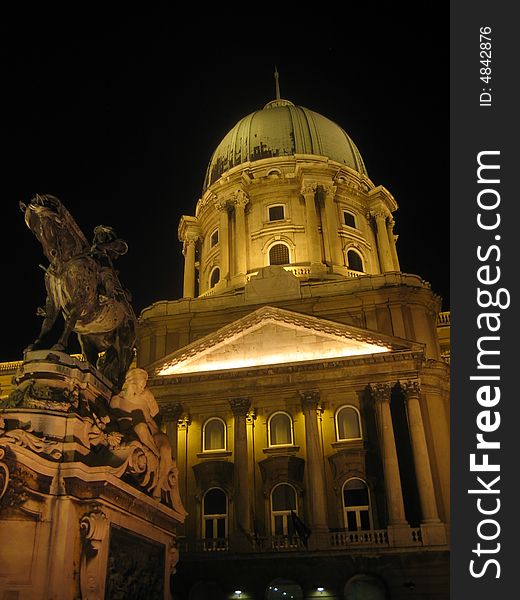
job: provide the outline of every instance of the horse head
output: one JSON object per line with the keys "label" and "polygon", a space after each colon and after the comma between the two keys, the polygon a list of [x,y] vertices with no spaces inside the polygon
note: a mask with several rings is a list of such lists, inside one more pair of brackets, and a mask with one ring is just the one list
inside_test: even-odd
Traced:
{"label": "horse head", "polygon": [[24,214],[26,224],[41,243],[45,254],[50,261],[57,260],[66,260],[88,248],[88,242],[70,214],[56,196],[36,194],[27,204],[20,202],[20,208]]}

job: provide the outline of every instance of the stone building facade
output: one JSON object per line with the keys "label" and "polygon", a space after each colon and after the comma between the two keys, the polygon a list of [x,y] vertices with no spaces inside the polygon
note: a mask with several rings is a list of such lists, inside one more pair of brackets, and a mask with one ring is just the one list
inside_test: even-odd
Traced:
{"label": "stone building facade", "polygon": [[420,276],[401,272],[393,230],[396,201],[388,190],[371,182],[354,142],[339,126],[317,113],[279,98],[242,120],[226,135],[212,156],[194,216],[182,216],[178,229],[185,259],[183,299],[158,302],[141,312],[136,360],[150,375],[150,385],[161,407],[164,425],[176,454],[182,498],[188,513],[180,545],[181,558],[173,584],[178,600],[334,598],[340,600],[420,598],[447,599],[449,584],[449,315],[441,315],[442,349],[437,326],[441,300]]}

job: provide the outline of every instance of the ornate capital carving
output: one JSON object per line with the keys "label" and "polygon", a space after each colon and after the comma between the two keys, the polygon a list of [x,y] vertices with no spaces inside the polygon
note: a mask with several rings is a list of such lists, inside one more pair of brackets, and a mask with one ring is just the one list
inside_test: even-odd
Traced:
{"label": "ornate capital carving", "polygon": [[186,414],[181,414],[177,421],[179,430],[187,430],[188,428],[191,424],[191,417],[190,415],[185,413]]}
{"label": "ornate capital carving", "polygon": [[310,195],[314,195],[316,191],[317,187],[317,183],[305,182],[305,180],[302,184],[301,189],[301,194],[305,196]]}
{"label": "ornate capital carving", "polygon": [[399,381],[399,385],[404,394],[406,401],[411,397],[419,397],[421,392],[421,385],[419,379],[415,379],[402,382],[404,381]]}
{"label": "ornate capital carving", "polygon": [[393,384],[388,382],[388,383],[369,384],[369,388],[372,396],[375,401],[380,402],[389,402],[391,397],[391,392]]}
{"label": "ornate capital carving", "polygon": [[249,197],[245,191],[241,189],[240,189],[235,192],[232,195],[231,201],[234,204],[238,207],[245,208],[245,207],[249,202]]}
{"label": "ornate capital carving", "polygon": [[186,237],[183,241],[183,249],[182,251],[183,255],[186,255],[189,246],[194,246],[199,237],[198,235],[191,235],[193,236]]}
{"label": "ornate capital carving", "polygon": [[305,410],[317,410],[320,399],[320,394],[318,390],[304,390],[299,392],[301,401],[302,409],[305,413]]}
{"label": "ornate capital carving", "polygon": [[377,221],[381,220],[386,221],[387,216],[388,216],[387,212],[383,209],[377,209],[379,210],[371,211],[371,213],[372,217]]}
{"label": "ornate capital carving", "polygon": [[160,411],[161,414],[164,422],[173,422],[178,421],[183,413],[184,409],[181,403],[176,403],[172,405],[165,405],[161,406]]}
{"label": "ornate capital carving", "polygon": [[330,184],[332,185],[323,185],[322,188],[325,195],[334,198],[335,194],[336,194],[337,186]]}
{"label": "ornate capital carving", "polygon": [[227,211],[228,207],[228,202],[227,200],[220,197],[216,197],[214,205],[217,210],[217,211],[221,212],[223,211]]}
{"label": "ornate capital carving", "polygon": [[245,397],[235,398],[229,399],[229,403],[232,411],[235,417],[239,416],[246,417],[250,408],[251,402],[249,398]]}
{"label": "ornate capital carving", "polygon": [[390,231],[392,231],[395,225],[395,221],[392,216],[389,216],[387,222],[387,226]]}
{"label": "ornate capital carving", "polygon": [[253,409],[250,409],[246,416],[246,422],[249,424],[253,424],[257,417],[254,407]]}

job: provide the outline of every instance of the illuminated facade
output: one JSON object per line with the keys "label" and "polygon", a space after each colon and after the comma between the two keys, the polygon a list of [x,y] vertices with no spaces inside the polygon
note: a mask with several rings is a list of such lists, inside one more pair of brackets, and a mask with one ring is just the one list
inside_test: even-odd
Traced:
{"label": "illuminated facade", "polygon": [[213,153],[194,216],[182,216],[178,231],[185,259],[183,299],[155,303],[141,313],[137,365],[147,369],[178,463],[182,498],[188,512],[174,584],[178,600],[325,598],[350,599],[448,598],[449,479],[449,315],[441,315],[442,349],[437,328],[441,300],[419,276],[400,272],[392,214],[398,206],[390,191],[371,182],[355,144],[337,124],[314,112],[279,98],[238,122]]}

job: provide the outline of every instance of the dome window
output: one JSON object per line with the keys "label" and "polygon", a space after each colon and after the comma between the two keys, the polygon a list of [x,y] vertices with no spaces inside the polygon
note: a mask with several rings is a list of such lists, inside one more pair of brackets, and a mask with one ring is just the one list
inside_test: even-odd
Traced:
{"label": "dome window", "polygon": [[219,232],[218,228],[214,230],[210,237],[210,248],[212,248],[218,244],[219,242]]}
{"label": "dome window", "polygon": [[363,272],[363,262],[361,257],[357,251],[353,250],[349,250],[347,253],[347,265],[349,269],[354,271]]}
{"label": "dome window", "polygon": [[284,220],[285,218],[285,207],[282,203],[278,205],[274,205],[269,207],[268,209],[269,217],[269,221],[273,221]]}
{"label": "dome window", "polygon": [[347,226],[354,228],[356,228],[355,215],[347,211],[343,211],[343,215],[344,223]]}
{"label": "dome window", "polygon": [[210,288],[213,288],[219,282],[220,278],[220,270],[217,266],[211,273],[210,280]]}
{"label": "dome window", "polygon": [[269,251],[269,265],[286,265],[290,264],[290,260],[289,249],[284,243],[279,243],[272,246]]}

